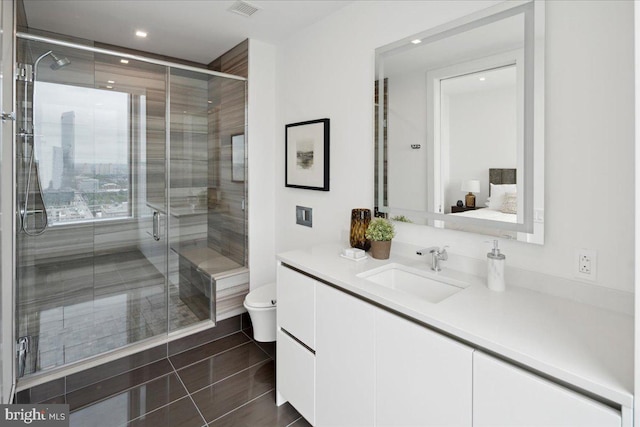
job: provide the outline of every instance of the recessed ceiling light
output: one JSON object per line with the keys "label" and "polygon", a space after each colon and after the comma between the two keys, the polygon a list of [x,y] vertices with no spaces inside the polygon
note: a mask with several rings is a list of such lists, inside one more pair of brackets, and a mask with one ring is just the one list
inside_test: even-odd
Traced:
{"label": "recessed ceiling light", "polygon": [[487,79],[484,77],[479,77],[479,81],[484,81]]}
{"label": "recessed ceiling light", "polygon": [[107,85],[106,88],[109,89],[113,89],[113,86]]}
{"label": "recessed ceiling light", "polygon": [[142,38],[146,38],[147,36],[147,32],[141,30],[137,30],[135,33],[136,36]]}
{"label": "recessed ceiling light", "polygon": [[107,83],[112,84],[114,84],[116,82],[112,80],[108,80]]}
{"label": "recessed ceiling light", "polygon": [[212,101],[210,100],[206,101],[210,104],[212,104]]}
{"label": "recessed ceiling light", "polygon": [[410,42],[413,44],[420,44],[422,41],[419,39],[415,39]]}
{"label": "recessed ceiling light", "polygon": [[119,61],[123,64],[128,64],[129,62],[130,61],[126,59],[122,59]]}

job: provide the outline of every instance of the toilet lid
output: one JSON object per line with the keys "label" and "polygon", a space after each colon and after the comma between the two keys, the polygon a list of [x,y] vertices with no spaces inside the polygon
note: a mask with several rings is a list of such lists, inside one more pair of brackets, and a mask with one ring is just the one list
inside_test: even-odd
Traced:
{"label": "toilet lid", "polygon": [[276,283],[270,283],[252,290],[248,293],[245,299],[245,303],[249,306],[259,308],[272,307],[276,306]]}

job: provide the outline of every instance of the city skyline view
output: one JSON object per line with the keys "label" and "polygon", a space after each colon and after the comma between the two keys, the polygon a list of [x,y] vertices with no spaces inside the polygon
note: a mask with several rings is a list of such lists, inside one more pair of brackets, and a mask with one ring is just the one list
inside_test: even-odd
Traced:
{"label": "city skyline view", "polygon": [[126,216],[130,214],[129,197],[130,177],[129,94],[84,87],[63,85],[54,83],[38,82],[35,122],[36,158],[38,162],[42,187],[49,218],[52,224]]}

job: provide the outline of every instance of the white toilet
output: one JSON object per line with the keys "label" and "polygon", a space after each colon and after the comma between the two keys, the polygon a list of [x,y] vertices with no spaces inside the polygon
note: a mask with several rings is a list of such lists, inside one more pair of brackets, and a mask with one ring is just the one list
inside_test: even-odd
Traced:
{"label": "white toilet", "polygon": [[246,296],[244,302],[244,306],[247,310],[250,316],[253,328],[254,340],[261,342],[271,342],[276,341],[276,283],[270,283],[259,287],[249,292]]}

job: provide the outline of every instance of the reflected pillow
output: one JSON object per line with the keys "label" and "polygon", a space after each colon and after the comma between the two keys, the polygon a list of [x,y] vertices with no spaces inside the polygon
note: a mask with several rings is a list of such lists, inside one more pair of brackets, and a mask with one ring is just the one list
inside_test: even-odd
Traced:
{"label": "reflected pillow", "polygon": [[503,184],[499,185],[495,184],[490,184],[490,193],[491,195],[488,207],[494,210],[501,210],[503,205],[504,195],[507,193],[517,193],[517,188],[516,184]]}
{"label": "reflected pillow", "polygon": [[517,214],[517,193],[505,193],[503,197],[503,203],[501,208],[501,212],[511,214]]}

